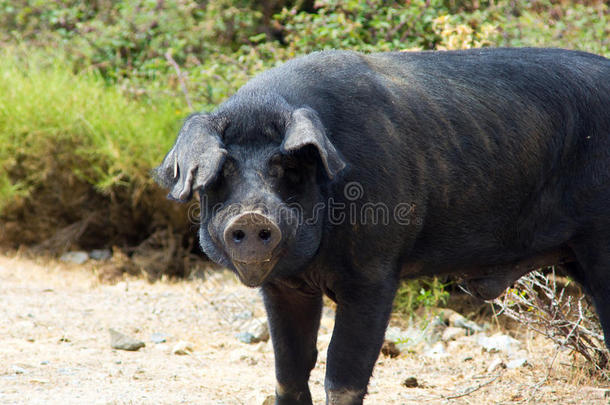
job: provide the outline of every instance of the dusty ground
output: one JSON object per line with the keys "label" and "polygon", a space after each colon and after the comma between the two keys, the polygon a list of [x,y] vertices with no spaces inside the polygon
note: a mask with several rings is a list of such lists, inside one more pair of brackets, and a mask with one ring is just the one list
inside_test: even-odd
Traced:
{"label": "dusty ground", "polygon": [[[99,283],[93,264],[69,266],[55,262],[0,256],[0,404],[164,404],[187,403],[212,404],[262,404],[274,388],[272,351],[269,343],[244,344],[234,337],[241,327],[234,315],[250,310],[257,316],[263,316],[262,304],[257,292],[238,285],[231,277],[221,274],[203,280],[149,283],[142,279],[130,279],[111,285]],[[489,364],[503,354],[490,354],[470,344],[455,344],[449,356],[435,361],[418,353],[404,353],[393,359],[380,357],[370,386],[366,404],[450,403],[455,404],[530,403],[543,404],[609,404],[610,400],[604,384],[589,378],[568,353],[559,352],[549,373],[549,366],[556,353],[551,343],[524,331],[506,331],[519,338],[525,346],[529,365],[516,369],[499,369],[488,373]],[[311,386],[315,404],[324,402],[323,382],[325,353],[332,328],[332,319],[325,316],[320,334],[320,358],[312,374]],[[108,328],[114,328],[146,342],[146,347],[137,352],[111,350]],[[172,355],[172,347],[179,341],[192,342],[193,350],[190,355]],[[157,344],[150,342],[150,335],[158,331],[169,336],[167,343]],[[409,376],[416,377],[421,387],[407,389],[401,383]]]}

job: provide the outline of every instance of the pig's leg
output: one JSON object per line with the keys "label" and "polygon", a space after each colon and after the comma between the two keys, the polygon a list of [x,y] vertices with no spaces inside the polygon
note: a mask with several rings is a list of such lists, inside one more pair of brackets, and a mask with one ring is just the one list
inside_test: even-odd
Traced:
{"label": "pig's leg", "polygon": [[393,279],[374,283],[361,282],[341,283],[340,290],[333,290],[337,303],[337,311],[332,339],[328,350],[325,386],[328,405],[350,405],[361,404],[366,393],[368,383],[383,343],[385,332],[391,311],[393,299],[397,288],[397,280]]}
{"label": "pig's leg", "polygon": [[610,351],[610,260],[606,260],[603,265],[601,265],[592,269],[594,273],[591,278],[591,280],[588,284],[589,290],[593,298],[597,314],[598,314],[603,331],[606,345]]}
{"label": "pig's leg", "polygon": [[610,349],[610,234],[603,234],[603,236],[593,236],[585,243],[579,243],[572,245],[579,263],[582,268],[581,278],[586,290],[592,297],[604,334],[606,346]]}
{"label": "pig's leg", "polygon": [[308,405],[312,404],[308,383],[311,369],[315,366],[317,355],[316,343],[320,320],[322,305],[322,294],[269,283],[262,288],[263,297],[268,317],[275,358],[275,368],[277,384],[276,391],[276,405]]}

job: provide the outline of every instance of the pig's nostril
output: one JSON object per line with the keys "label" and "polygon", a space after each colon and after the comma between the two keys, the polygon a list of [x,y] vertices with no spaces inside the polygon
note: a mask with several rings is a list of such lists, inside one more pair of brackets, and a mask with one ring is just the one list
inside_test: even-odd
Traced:
{"label": "pig's nostril", "polygon": [[241,230],[237,230],[232,233],[233,240],[237,243],[240,243],[245,237],[245,233]]}
{"label": "pig's nostril", "polygon": [[259,232],[259,238],[266,242],[267,241],[271,238],[271,231],[267,229],[264,229]]}

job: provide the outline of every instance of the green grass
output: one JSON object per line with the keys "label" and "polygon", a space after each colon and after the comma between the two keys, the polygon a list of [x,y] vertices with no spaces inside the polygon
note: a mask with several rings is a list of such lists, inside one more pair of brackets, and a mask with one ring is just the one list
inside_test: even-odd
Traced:
{"label": "green grass", "polygon": [[445,305],[449,298],[449,293],[445,288],[450,284],[441,282],[437,277],[432,278],[424,278],[413,280],[403,280],[400,284],[394,302],[394,312],[407,316],[412,316],[417,309],[422,307],[425,308],[437,307]]}
{"label": "green grass", "polygon": [[188,112],[168,99],[136,100],[128,98],[117,86],[109,87],[96,73],[88,72],[75,73],[58,57],[48,60],[42,52],[30,52],[27,59],[17,56],[18,52],[3,51],[0,55],[0,211],[18,197],[26,197],[60,171],[68,171],[78,179],[86,181],[103,193],[123,185],[135,184],[144,185],[150,183],[149,170],[159,162],[172,143],[181,120]]}

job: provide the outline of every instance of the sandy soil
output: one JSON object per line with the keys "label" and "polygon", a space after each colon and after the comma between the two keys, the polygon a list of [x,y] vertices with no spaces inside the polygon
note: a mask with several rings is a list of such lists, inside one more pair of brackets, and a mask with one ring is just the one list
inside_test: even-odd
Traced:
{"label": "sandy soil", "polygon": [[[264,316],[262,304],[257,292],[241,286],[230,276],[220,272],[204,280],[149,283],[142,279],[127,279],[115,285],[100,284],[93,262],[80,266],[0,255],[0,404],[175,404],[179,403],[220,404],[262,404],[274,389],[273,357],[270,343],[243,344],[235,336],[242,326],[236,314],[252,311],[255,316]],[[380,357],[370,384],[366,404],[492,404],[525,403],[548,404],[610,404],[608,384],[590,379],[569,353],[556,352],[551,343],[526,331],[508,331],[522,341],[527,351],[528,365],[517,369],[498,369],[488,373],[489,364],[503,354],[482,352],[481,348],[467,343],[453,345],[449,356],[438,360],[428,358],[417,352],[403,353],[397,358]],[[311,386],[315,404],[324,402],[323,388],[325,353],[332,329],[332,318],[326,316],[320,334],[320,359],[312,373]],[[146,347],[136,352],[114,350],[110,346],[109,327],[146,342]],[[194,350],[188,355],[172,355],[172,347],[179,341],[190,341]],[[169,335],[166,343],[156,344],[149,340],[155,331]],[[401,383],[409,376],[416,377],[421,386],[407,389]],[[557,353],[553,367],[548,368]]]}

